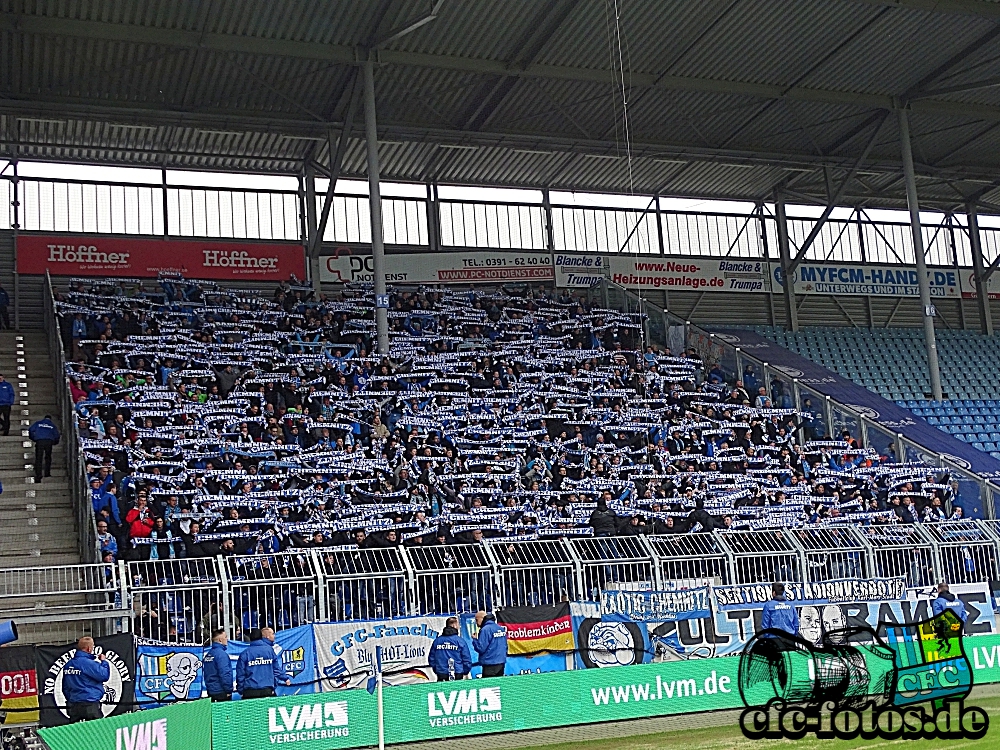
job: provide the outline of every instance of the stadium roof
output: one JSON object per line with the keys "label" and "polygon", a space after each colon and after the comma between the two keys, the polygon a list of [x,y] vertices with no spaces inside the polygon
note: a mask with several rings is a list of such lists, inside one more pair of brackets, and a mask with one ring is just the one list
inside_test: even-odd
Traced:
{"label": "stadium roof", "polygon": [[[922,203],[957,207],[973,194],[1000,205],[1000,200],[1000,106],[1000,3],[981,0],[331,0],[0,0],[0,150],[18,158],[243,171],[297,173],[310,161],[325,166],[348,110],[359,62],[374,54],[383,179],[533,187],[762,200],[778,186],[800,200],[891,206],[905,203],[896,108],[908,107]],[[366,172],[360,115],[347,143],[341,175],[358,177]],[[623,68],[630,150],[622,116]]]}

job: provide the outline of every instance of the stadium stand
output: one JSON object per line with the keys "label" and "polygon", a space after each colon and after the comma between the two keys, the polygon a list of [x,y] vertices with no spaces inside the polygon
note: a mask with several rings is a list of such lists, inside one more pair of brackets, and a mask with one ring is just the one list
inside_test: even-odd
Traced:
{"label": "stadium stand", "polygon": [[[693,348],[680,356],[650,347],[642,353],[639,316],[590,306],[581,298],[538,290],[467,292],[395,292],[391,299],[392,349],[388,358],[368,356],[374,327],[372,296],[359,288],[314,301],[311,288],[281,285],[272,297],[173,278],[151,284],[76,279],[56,297],[65,349],[74,360],[66,368],[105,561],[157,562],[190,559],[177,578],[195,579],[200,558],[223,556],[234,579],[295,578],[302,550],[319,549],[330,574],[365,573],[337,551],[362,548],[378,555],[403,545],[431,561],[493,537],[516,543],[591,536],[606,557],[628,557],[625,537],[725,530],[849,525],[878,526],[941,521],[952,514],[948,473],[919,464],[899,464],[867,447],[818,435],[812,417],[733,389],[715,362],[702,362]],[[284,628],[308,619],[309,608],[291,585],[255,589],[237,601],[238,619],[249,629],[267,612]],[[144,608],[167,616],[142,618],[139,631],[156,638],[178,637],[169,627],[192,633],[210,612],[185,605],[180,623],[156,578],[132,583],[148,590]],[[491,605],[488,581],[465,577],[458,591],[426,587],[418,605],[422,612],[468,611]],[[347,587],[337,599],[346,620],[381,613],[404,614],[405,602],[391,582],[369,597]],[[568,596],[565,583],[547,586],[554,600]]]}
{"label": "stadium stand", "polygon": [[1000,370],[1000,341],[970,331],[938,331],[938,345],[943,391],[948,400],[939,403],[930,400],[926,355],[921,330],[914,328],[861,329],[853,328],[807,328],[794,333],[773,327],[755,327],[757,331],[778,343],[835,371],[924,418],[930,423],[983,451],[1000,459],[1000,402],[996,388],[983,377],[983,371]]}

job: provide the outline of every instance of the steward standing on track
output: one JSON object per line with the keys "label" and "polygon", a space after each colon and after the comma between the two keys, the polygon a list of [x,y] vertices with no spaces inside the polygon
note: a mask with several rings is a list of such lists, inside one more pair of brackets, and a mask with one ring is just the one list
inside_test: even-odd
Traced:
{"label": "steward standing on track", "polygon": [[942,581],[938,586],[938,595],[932,604],[932,611],[935,616],[947,610],[951,610],[961,620],[964,626],[967,620],[967,612],[962,601],[949,591],[949,585]]}
{"label": "steward standing on track", "polygon": [[63,668],[63,691],[67,704],[67,712],[71,722],[102,718],[101,703],[105,694],[105,684],[111,677],[111,665],[106,661],[104,653],[94,657],[95,644],[93,638],[84,636],[78,640],[75,654]]}
{"label": "steward standing on track", "polygon": [[762,630],[772,629],[781,631],[791,636],[799,635],[799,620],[795,605],[786,601],[784,583],[772,583],[772,599],[765,603],[763,610],[761,622]]}
{"label": "steward standing on track", "polygon": [[452,617],[446,620],[446,625],[440,636],[434,640],[429,651],[428,662],[438,681],[446,681],[464,679],[471,669],[472,663],[470,651],[464,639],[458,633],[458,618]]}
{"label": "steward standing on track", "polygon": [[480,611],[475,614],[475,620],[480,629],[478,635],[473,641],[473,645],[479,657],[483,678],[503,676],[508,652],[507,633],[506,628],[498,625],[494,614]]}
{"label": "steward standing on track", "polygon": [[236,684],[237,690],[243,699],[269,697],[275,696],[275,687],[279,682],[288,687],[292,682],[284,670],[281,660],[274,652],[274,632],[270,627],[259,630],[255,628],[250,633],[250,642],[247,648],[239,657],[236,670]]}
{"label": "steward standing on track", "polygon": [[233,690],[233,671],[231,661],[227,651],[228,638],[225,629],[215,629],[212,634],[212,645],[203,657],[203,671],[205,688],[212,702],[225,702],[230,701]]}

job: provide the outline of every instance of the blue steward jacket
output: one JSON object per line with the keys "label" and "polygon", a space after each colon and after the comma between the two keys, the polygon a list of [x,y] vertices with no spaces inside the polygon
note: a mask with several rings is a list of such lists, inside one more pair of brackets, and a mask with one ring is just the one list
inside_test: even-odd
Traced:
{"label": "blue steward jacket", "polygon": [[78,649],[75,655],[63,668],[63,690],[67,703],[76,703],[99,702],[103,700],[105,692],[104,683],[111,677],[111,667],[108,661],[101,662],[93,655]]}
{"label": "blue steward jacket", "polygon": [[284,669],[280,658],[274,652],[273,644],[268,639],[260,639],[250,643],[246,650],[241,654],[237,662],[236,673],[236,680],[237,692],[241,693],[246,689],[260,689],[273,688],[279,683],[283,683],[290,678]]}
{"label": "blue steward jacket", "polygon": [[473,641],[473,646],[479,656],[479,664],[484,665],[492,665],[505,664],[508,652],[507,637],[507,628],[498,625],[493,617],[488,615],[477,636]]}
{"label": "blue steward jacket", "polygon": [[220,643],[214,642],[203,658],[203,671],[205,688],[209,695],[215,695],[233,692],[233,670],[231,660],[228,654],[226,646]]}
{"label": "blue steward jacket", "polygon": [[787,602],[783,597],[779,599],[772,599],[766,602],[763,609],[761,625],[763,629],[776,629],[792,635],[797,635],[799,630],[799,618],[794,604]]}
{"label": "blue steward jacket", "polygon": [[29,436],[32,441],[49,440],[58,445],[60,437],[60,432],[54,423],[49,419],[38,420],[29,427]]}
{"label": "blue steward jacket", "polygon": [[945,592],[938,595],[932,604],[932,611],[935,616],[941,613],[947,609],[952,610],[959,618],[963,624],[967,622],[967,612],[962,601],[949,592]]}
{"label": "blue steward jacket", "polygon": [[446,627],[442,635],[435,639],[430,648],[428,660],[429,666],[436,675],[450,675],[449,660],[454,660],[454,671],[456,675],[467,675],[471,669],[472,663],[471,654],[465,641],[458,633],[456,629]]}

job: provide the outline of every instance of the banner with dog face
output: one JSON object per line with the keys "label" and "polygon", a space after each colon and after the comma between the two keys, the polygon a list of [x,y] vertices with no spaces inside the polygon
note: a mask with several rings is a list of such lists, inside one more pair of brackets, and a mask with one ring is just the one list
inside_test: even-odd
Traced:
{"label": "banner with dog face", "polygon": [[[152,708],[180,701],[193,700],[207,695],[203,678],[203,658],[206,648],[199,646],[140,643],[137,648],[136,702],[143,708]],[[276,632],[274,651],[281,657],[283,667],[292,680],[292,686],[276,686],[277,695],[296,695],[317,692],[316,658],[312,625],[307,625]],[[227,649],[235,673],[236,661],[247,646],[245,642],[230,640]]]}

